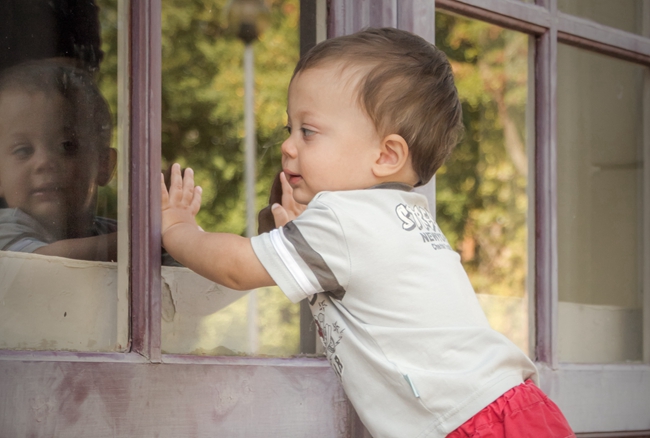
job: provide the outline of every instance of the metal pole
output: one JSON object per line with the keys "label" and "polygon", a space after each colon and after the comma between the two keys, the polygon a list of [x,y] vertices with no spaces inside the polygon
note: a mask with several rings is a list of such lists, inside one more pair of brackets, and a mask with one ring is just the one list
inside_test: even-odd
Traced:
{"label": "metal pole", "polygon": [[[255,163],[256,159],[256,135],[254,103],[254,54],[252,42],[244,46],[244,97],[245,103],[244,107],[245,137],[245,170],[244,174],[246,190],[246,220],[247,224],[246,233],[247,237],[253,237],[256,233],[256,191],[255,187],[256,179]],[[254,290],[249,293],[248,312],[248,324],[249,346],[251,355],[257,353],[259,346],[257,299],[257,294]]]}

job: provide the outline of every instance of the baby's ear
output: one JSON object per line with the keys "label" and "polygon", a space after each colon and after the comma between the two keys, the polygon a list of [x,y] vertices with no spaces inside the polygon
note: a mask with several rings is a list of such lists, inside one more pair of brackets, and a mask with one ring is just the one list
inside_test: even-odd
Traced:
{"label": "baby's ear", "polygon": [[100,157],[99,161],[98,172],[96,182],[98,186],[103,186],[107,184],[112,179],[115,169],[117,161],[117,153],[116,149],[112,148],[105,148],[100,153]]}
{"label": "baby's ear", "polygon": [[407,143],[403,137],[397,134],[390,134],[382,140],[378,157],[373,165],[373,172],[376,177],[381,178],[385,178],[399,180],[401,176],[412,171],[409,156],[409,148]]}

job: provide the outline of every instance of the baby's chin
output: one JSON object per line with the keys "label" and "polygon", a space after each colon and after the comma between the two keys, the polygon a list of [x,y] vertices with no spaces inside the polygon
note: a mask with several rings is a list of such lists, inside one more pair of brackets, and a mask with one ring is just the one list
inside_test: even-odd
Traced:
{"label": "baby's chin", "polygon": [[315,195],[310,193],[302,193],[302,192],[298,190],[294,190],[293,195],[294,201],[300,204],[307,205],[313,199]]}

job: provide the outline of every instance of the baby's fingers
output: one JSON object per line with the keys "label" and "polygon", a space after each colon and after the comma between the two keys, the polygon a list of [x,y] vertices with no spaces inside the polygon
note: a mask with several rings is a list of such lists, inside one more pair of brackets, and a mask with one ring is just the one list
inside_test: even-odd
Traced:
{"label": "baby's fingers", "polygon": [[195,193],[194,180],[193,170],[190,168],[186,168],[184,172],[182,185],[183,187],[182,200],[183,204],[187,205],[191,205]]}
{"label": "baby's fingers", "polygon": [[195,216],[199,212],[201,204],[202,193],[202,189],[200,186],[196,186],[195,188],[194,186],[194,192],[191,204],[190,205],[190,210],[192,215]]}
{"label": "baby's fingers", "polygon": [[295,201],[293,194],[293,190],[288,181],[283,171],[280,177],[282,188],[282,207],[286,212],[288,216],[288,220],[292,220],[299,216],[306,208],[306,206]]}
{"label": "baby's fingers", "polygon": [[284,226],[289,220],[289,216],[285,208],[280,205],[276,203],[272,205],[271,210],[274,220],[275,226],[278,227]]}
{"label": "baby's fingers", "polygon": [[285,173],[283,171],[280,175],[280,179],[282,188],[282,193],[281,202],[283,206],[286,206],[293,202],[294,202],[293,195],[293,190],[288,181]]}
{"label": "baby's fingers", "polygon": [[180,201],[182,197],[183,181],[181,175],[181,169],[179,163],[173,163],[171,170],[170,183],[169,196],[169,200],[172,204]]}

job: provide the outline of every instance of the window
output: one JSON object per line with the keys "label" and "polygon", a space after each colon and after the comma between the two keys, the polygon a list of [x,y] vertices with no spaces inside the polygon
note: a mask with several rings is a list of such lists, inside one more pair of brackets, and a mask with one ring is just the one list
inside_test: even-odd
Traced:
{"label": "window", "polygon": [[[534,355],[541,373],[541,386],[561,407],[576,432],[597,436],[646,436],[650,388],[638,382],[650,375],[648,332],[648,222],[649,187],[647,166],[649,137],[643,122],[647,119],[650,48],[647,19],[650,5],[647,1],[626,2],[545,0],[530,5],[513,2],[478,2],[437,0],[438,14],[453,13],[529,34],[534,41],[534,50],[529,51],[531,82],[534,93],[534,145],[527,154],[534,164],[529,180],[529,203],[533,205],[528,233],[531,283],[534,296]],[[437,204],[446,209],[445,198]]]}
{"label": "window", "polygon": [[639,363],[643,361],[643,302],[644,298],[643,271],[643,205],[648,203],[648,193],[643,187],[645,169],[643,150],[649,143],[643,132],[643,121],[650,102],[644,102],[644,67],[565,45],[558,45],[558,186],[566,188],[558,192],[558,286],[559,360],[563,362],[594,363]]}
{"label": "window", "polygon": [[[237,31],[228,19],[228,4],[197,4],[190,7],[184,2],[163,3],[162,86],[162,146],[163,170],[177,161],[194,169],[196,182],[203,187],[203,206],[198,218],[200,226],[207,231],[230,232],[243,235],[247,233],[247,203],[245,138],[245,104],[246,95],[244,60],[248,49],[252,52],[253,65],[256,160],[256,179],[254,210],[258,211],[266,205],[273,179],[281,169],[279,146],[285,137],[286,90],[299,54],[298,33],[299,1],[285,0],[271,3],[268,28],[260,29],[259,39],[247,45],[237,36]],[[184,268],[163,266],[162,349],[164,353],[211,355],[257,355],[290,356],[300,353],[299,305],[291,304],[277,287],[247,292],[232,291],[199,278]]]}
{"label": "window", "polygon": [[118,16],[116,3],[107,0],[96,2],[4,2],[2,18],[3,49],[0,58],[0,110],[2,114],[0,189],[3,196],[0,212],[0,349],[18,350],[127,351],[129,340],[128,325],[127,240],[122,239],[120,245],[123,255],[118,262],[118,231],[126,237],[126,215],[120,210],[127,199],[124,187],[126,144],[119,136],[123,108],[117,105],[125,92],[118,87],[124,68],[118,54]]}
{"label": "window", "polygon": [[[160,117],[164,104],[161,97],[162,6],[160,1],[112,2],[115,27],[110,31],[118,37],[111,48],[118,57],[111,65],[118,70],[117,83],[102,89],[107,99],[117,98],[117,142],[121,145],[117,184],[120,251],[117,264],[109,265],[117,274],[117,288],[126,294],[107,300],[124,307],[126,342],[119,350],[104,350],[95,346],[69,349],[59,343],[42,345],[46,351],[8,349],[0,345],[1,393],[9,395],[1,403],[0,436],[50,435],[53,429],[64,436],[153,435],[174,437],[195,433],[202,435],[281,436],[334,435],[353,426],[344,395],[326,360],[302,357],[290,359],[221,356],[223,349],[209,352],[220,356],[198,357],[196,348],[188,346],[196,332],[193,328],[179,350],[165,354],[164,347],[174,340],[174,325],[164,320],[190,316],[196,309],[181,308],[186,291],[192,301],[212,287],[178,267],[161,265],[159,201],[160,197],[161,141],[165,133]],[[297,8],[298,2],[284,2],[296,28],[297,12],[288,10],[290,6]],[[8,275],[16,274],[13,265],[1,270],[3,288]],[[309,2],[303,2],[311,12],[304,16],[315,22],[316,7]],[[89,336],[87,324],[81,326],[74,335]],[[39,323],[39,315],[26,316],[28,323]],[[89,292],[100,294],[104,291],[91,284]],[[186,412],[182,420],[168,412]],[[239,147],[239,138],[230,138],[230,144]],[[87,315],[87,323],[97,323],[91,315]],[[170,23],[183,17],[170,15]],[[226,2],[215,1],[215,10]],[[0,339],[6,339],[7,331],[1,331]],[[54,0],[47,5],[67,3]],[[82,280],[87,293],[89,282]],[[203,303],[213,305],[203,296]],[[102,88],[106,79],[100,76]],[[272,101],[276,96],[263,96]]]}
{"label": "window", "polygon": [[[650,434],[650,270],[650,193],[648,109],[650,104],[650,2],[646,0],[372,0],[273,0],[268,2],[281,24],[293,28],[289,41],[279,41],[272,25],[256,48],[256,62],[266,70],[258,78],[258,114],[259,175],[256,200],[261,208],[275,163],[272,158],[277,114],[285,111],[282,86],[298,53],[320,39],[350,33],[367,26],[394,26],[417,33],[447,50],[456,70],[470,127],[455,159],[467,166],[463,174],[449,167],[422,190],[438,207],[438,220],[447,224],[480,292],[495,326],[502,314],[514,315],[515,325],[500,327],[537,361],[543,389],[561,406],[579,436],[642,436]],[[327,362],[317,357],[249,357],[252,352],[282,356],[315,351],[307,317],[300,321],[302,337],[297,334],[298,307],[259,315],[259,348],[253,348],[244,317],[248,303],[177,266],[165,265],[159,239],[159,172],[175,160],[199,168],[210,202],[202,219],[205,228],[243,232],[244,197],[241,193],[240,62],[242,44],[222,36],[219,15],[227,1],[98,0],[103,59],[93,76],[113,116],[112,144],[117,150],[117,171],[111,183],[99,193],[97,215],[118,220],[118,262],[99,262],[2,252],[0,256],[0,390],[0,436],[89,436],[309,436],[366,436]],[[12,0],[0,5],[0,21],[13,17],[0,27],[0,36],[38,24],[34,33],[62,33],[56,21],[36,10],[17,16],[7,8],[39,4]],[[89,54],[93,43],[73,45],[73,52],[60,54],[50,38],[26,38],[21,53],[34,52],[34,58]],[[276,294],[264,291],[257,295],[258,309],[275,304]],[[0,67],[23,60],[0,48]],[[52,0],[47,7],[92,3]],[[487,249],[496,242],[506,249],[495,257]],[[468,78],[482,75],[475,90]],[[278,319],[268,333],[266,317]],[[514,302],[509,314],[499,302]],[[471,39],[463,35],[462,28],[475,32]],[[516,272],[510,279],[498,269]],[[74,19],[61,29],[74,29]],[[461,190],[478,194],[467,198]]]}
{"label": "window", "polygon": [[529,73],[529,41],[527,35],[482,22],[440,12],[436,16],[436,38],[438,47],[445,51],[451,62],[463,107],[465,135],[447,162],[436,174],[436,217],[454,249],[458,251],[482,306],[493,328],[504,334],[525,352],[529,353],[530,324],[533,320],[528,310],[532,299],[529,295],[528,261],[529,171],[529,140],[534,138],[531,128],[532,123],[533,95]]}

